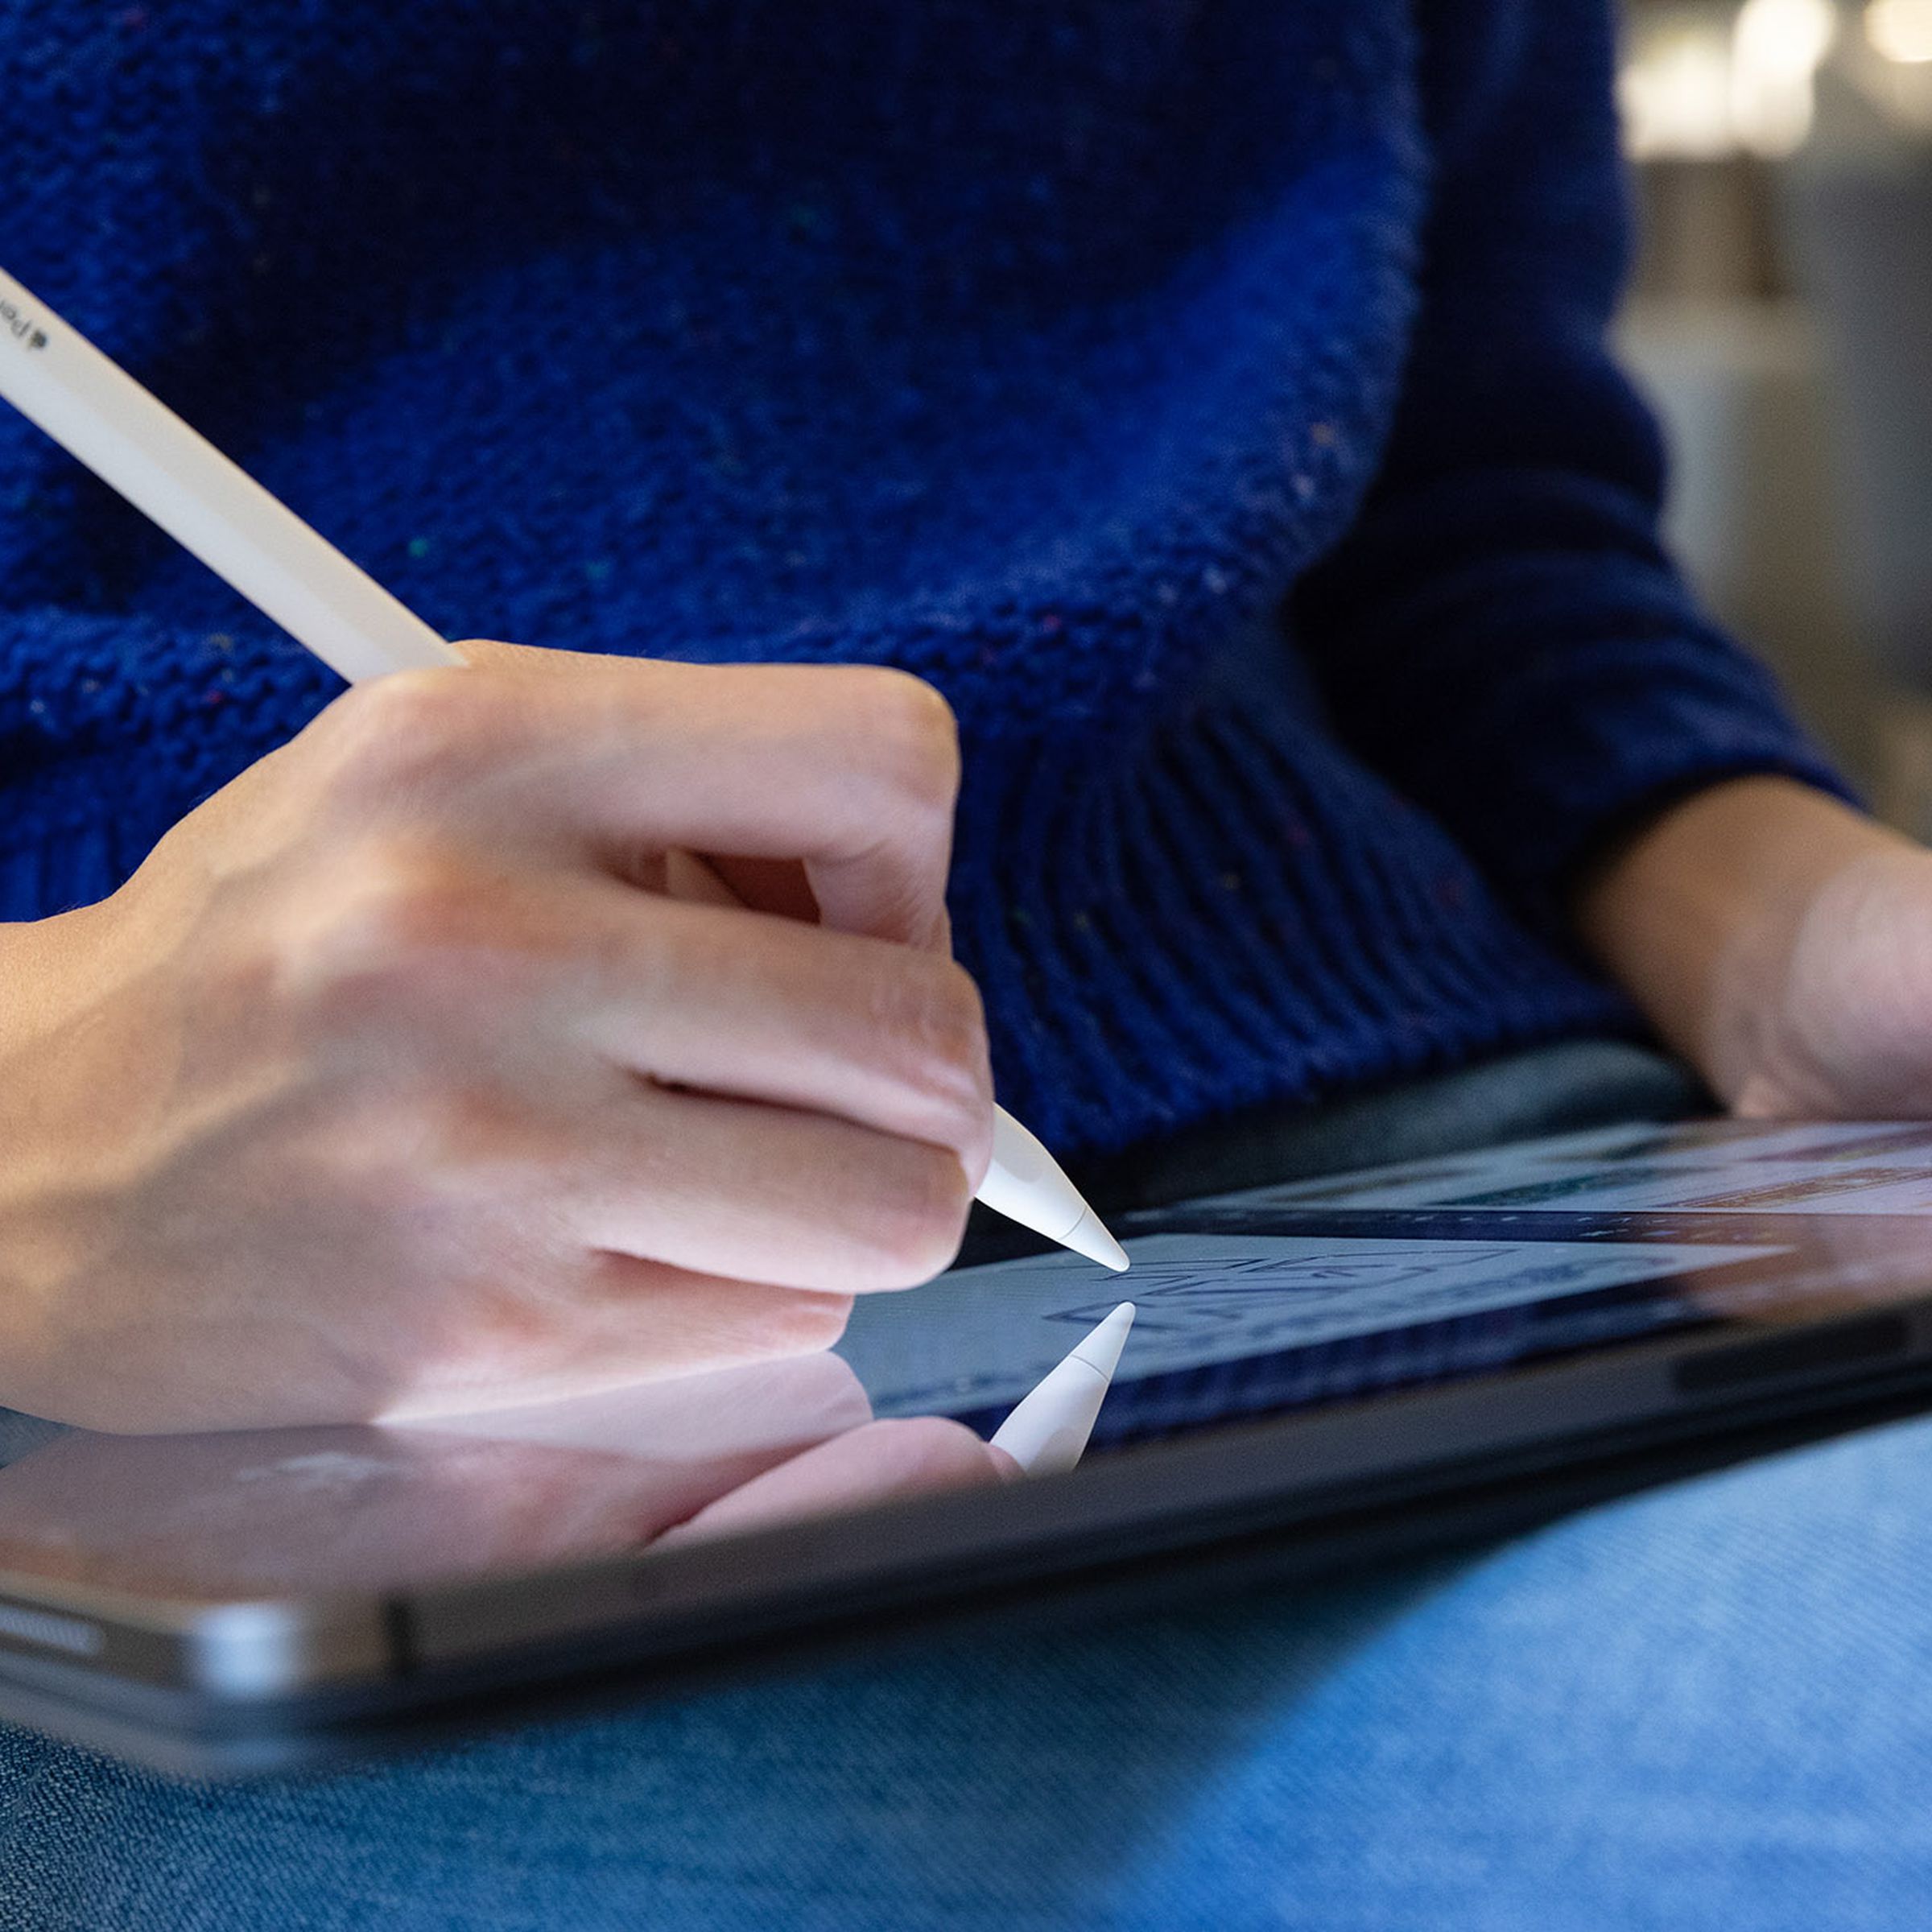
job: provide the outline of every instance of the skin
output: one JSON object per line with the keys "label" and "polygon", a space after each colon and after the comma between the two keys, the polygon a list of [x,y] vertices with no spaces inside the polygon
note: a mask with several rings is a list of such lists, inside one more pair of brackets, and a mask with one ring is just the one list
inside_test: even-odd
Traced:
{"label": "skin", "polygon": [[[991,1085],[978,996],[949,955],[943,900],[959,752],[943,701],[911,678],[862,667],[693,667],[475,644],[469,669],[407,674],[355,690],[171,831],[126,887],[97,906],[0,934],[0,1404],[104,1430],[143,1431],[402,1419],[543,1400],[826,1345],[840,1332],[852,1294],[911,1286],[950,1260],[991,1146]],[[1603,861],[1577,898],[1583,938],[1730,1104],[1752,1113],[1917,1114],[1932,1089],[1932,1001],[1914,974],[1932,946],[1932,857],[1795,783],[1751,778],[1717,786],[1663,814]]]}
{"label": "skin", "polygon": [[1806,786],[1765,776],[1719,783],[1665,812],[1612,854],[1583,886],[1576,904],[1579,931],[1606,969],[1630,989],[1663,1038],[1698,1067],[1713,1091],[1737,1114],[1760,1117],[1918,1118],[1932,1108],[1932,852]]}
{"label": "skin", "polygon": [[[0,1402],[60,1420],[131,1431],[394,1418],[551,1397],[829,1344],[841,1331],[852,1294],[911,1286],[950,1260],[991,1147],[992,1089],[977,991],[949,955],[943,900],[959,759],[951,714],[923,683],[871,668],[700,667],[561,656],[478,643],[469,669],[407,674],[358,688],[174,828],[126,888],[97,907],[5,933],[0,1108]],[[680,850],[708,853],[737,903],[673,897]]]}

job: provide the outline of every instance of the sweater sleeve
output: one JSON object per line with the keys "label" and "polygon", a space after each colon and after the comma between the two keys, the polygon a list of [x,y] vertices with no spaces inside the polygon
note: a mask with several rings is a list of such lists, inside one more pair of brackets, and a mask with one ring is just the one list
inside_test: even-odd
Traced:
{"label": "sweater sleeve", "polygon": [[0,921],[32,920],[97,900],[118,887],[172,823],[279,743],[341,687],[333,675],[245,608],[234,632],[177,629],[149,619],[29,601],[0,606]]}
{"label": "sweater sleeve", "polygon": [[1341,733],[1362,757],[1446,824],[1524,916],[1560,932],[1565,886],[1595,850],[1646,811],[1728,775],[1779,772],[1845,795],[1842,782],[1789,715],[1767,671],[1703,617],[1658,544],[1663,461],[1655,424],[1608,354],[1604,337],[1627,262],[1629,227],[1613,107],[1612,31],[1604,0],[1424,0],[1420,87],[1435,171],[1413,341],[1386,459],[1354,527],[1296,592],[1294,625]]}

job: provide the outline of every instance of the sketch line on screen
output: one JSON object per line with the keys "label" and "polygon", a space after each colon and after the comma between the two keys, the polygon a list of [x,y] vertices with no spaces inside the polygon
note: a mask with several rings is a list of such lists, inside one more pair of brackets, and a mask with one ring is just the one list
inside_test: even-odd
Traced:
{"label": "sketch line on screen", "polygon": [[[1763,1244],[1463,1241],[1232,1234],[1158,1234],[1132,1237],[1137,1307],[1134,1374],[1145,1376],[1684,1275],[1706,1277],[1736,1262],[1784,1252]],[[960,1411],[1019,1398],[1065,1353],[1067,1325],[1093,1323],[1107,1308],[1092,1299],[1092,1275],[1056,1256],[1040,1256],[943,1277],[919,1298],[861,1297],[838,1350],[859,1376],[878,1414]]]}

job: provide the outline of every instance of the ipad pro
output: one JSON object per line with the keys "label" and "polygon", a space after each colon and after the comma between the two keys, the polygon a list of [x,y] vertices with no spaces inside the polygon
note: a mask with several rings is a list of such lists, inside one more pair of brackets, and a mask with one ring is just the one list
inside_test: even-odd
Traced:
{"label": "ipad pro", "polygon": [[[0,1481],[0,1715],[177,1769],[203,1772],[294,1765],[583,1699],[631,1697],[770,1660],[807,1642],[867,1641],[934,1615],[1032,1613],[1237,1575],[1265,1587],[1431,1542],[1494,1534],[1595,1497],[1932,1402],[1932,1125],[1715,1121],[1621,1126],[1178,1203],[1117,1223],[1133,1265],[1122,1278],[1062,1253],[973,1259],[919,1290],[862,1298],[836,1352],[620,1390],[567,1404],[419,1424],[136,1439],[16,1422]],[[964,1430],[989,1436],[1008,1410],[1124,1294],[1139,1312],[1084,1463],[1070,1474],[1001,1480],[957,1451]]]}

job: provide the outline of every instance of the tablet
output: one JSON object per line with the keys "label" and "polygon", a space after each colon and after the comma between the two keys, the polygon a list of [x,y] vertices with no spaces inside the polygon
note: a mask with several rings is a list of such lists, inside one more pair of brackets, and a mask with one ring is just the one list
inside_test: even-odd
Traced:
{"label": "tablet", "polygon": [[[685,1686],[807,1643],[876,1638],[919,1617],[1112,1600],[1225,1574],[1303,1575],[1443,1538],[1488,1534],[1637,1484],[1926,1405],[1932,1387],[1932,1125],[1763,1124],[1631,1125],[1179,1203],[1119,1223],[1133,1269],[1121,1279],[1059,1252],[977,1261],[909,1293],[861,1298],[837,1350],[522,1410],[427,1424],[132,1439],[16,1422],[0,1485],[0,1715],[169,1769],[202,1773],[295,1765],[561,1704]],[[1084,1462],[1070,1474],[1004,1480],[975,1443],[1125,1293],[1139,1313]]]}

